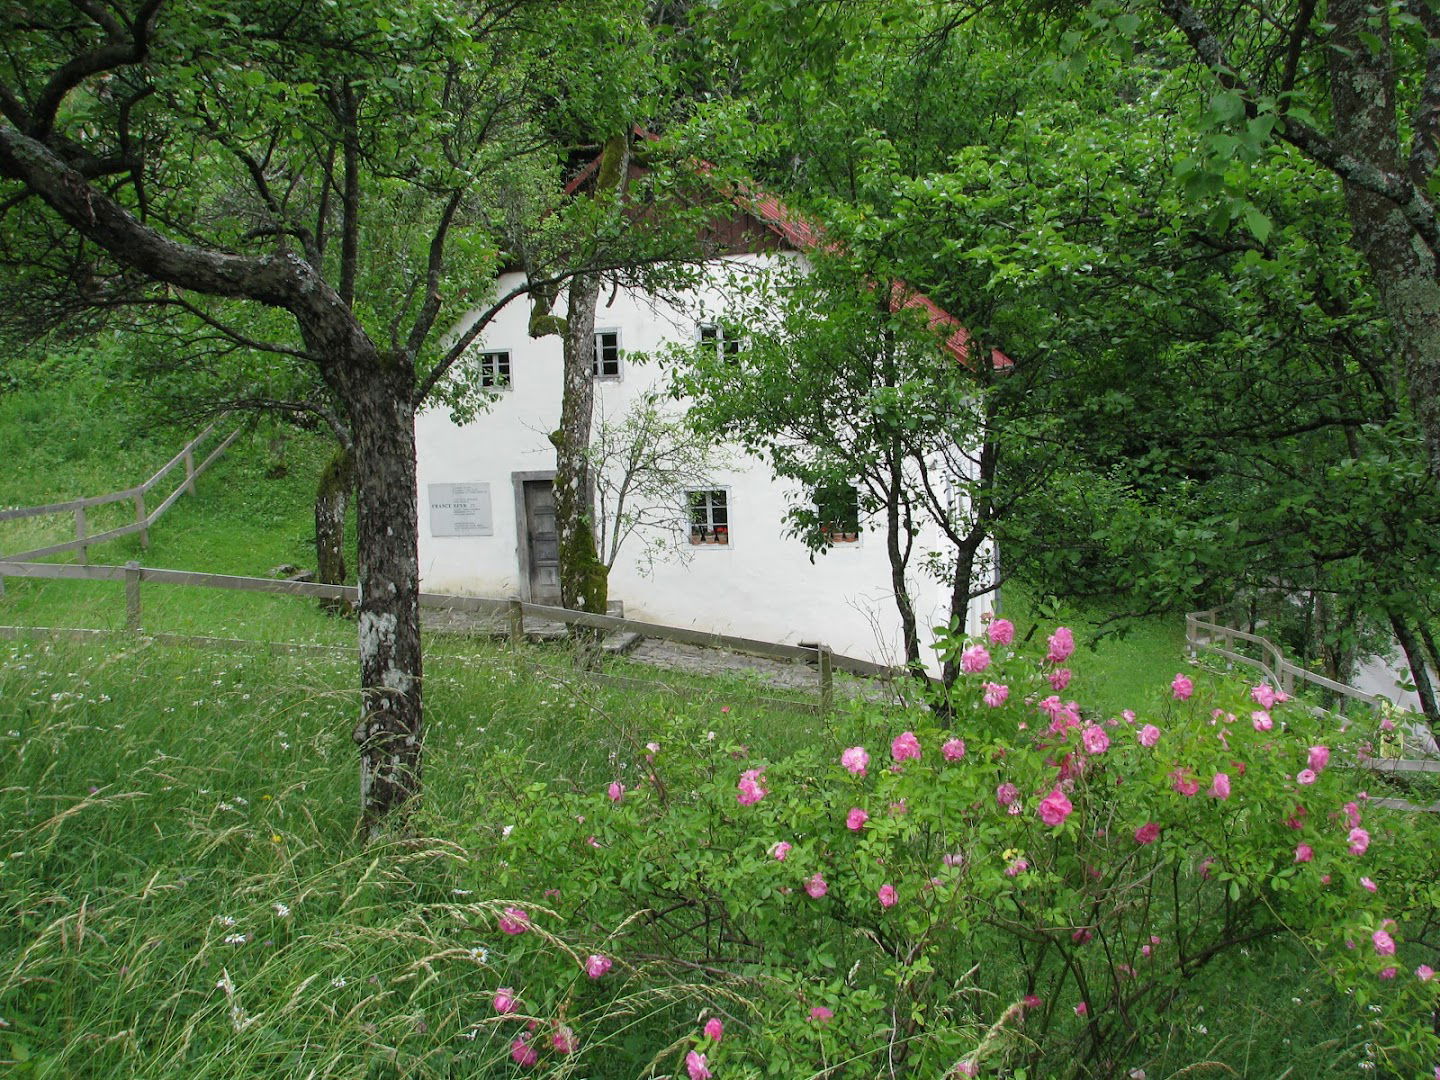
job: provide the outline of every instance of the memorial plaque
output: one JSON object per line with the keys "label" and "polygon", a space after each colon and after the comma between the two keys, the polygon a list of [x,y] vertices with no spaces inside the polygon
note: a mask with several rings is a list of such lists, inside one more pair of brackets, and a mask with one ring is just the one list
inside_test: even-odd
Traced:
{"label": "memorial plaque", "polygon": [[485,483],[428,484],[431,535],[437,537],[492,536],[493,530],[490,484]]}

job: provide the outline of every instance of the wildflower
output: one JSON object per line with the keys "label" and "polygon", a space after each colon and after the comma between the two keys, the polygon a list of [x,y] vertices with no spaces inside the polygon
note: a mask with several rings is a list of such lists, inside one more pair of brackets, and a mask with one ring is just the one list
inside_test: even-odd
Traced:
{"label": "wildflower", "polygon": [[1352,801],[1344,804],[1343,810],[1347,818],[1348,823],[1352,828],[1360,826],[1361,821],[1361,815],[1357,803]]}
{"label": "wildflower", "polygon": [[828,885],[820,872],[817,872],[805,882],[805,889],[807,893],[811,898],[816,899],[823,897],[828,891]]}
{"label": "wildflower", "polygon": [[523,1032],[511,1042],[511,1058],[518,1064],[526,1066],[534,1066],[538,1061],[538,1053],[533,1047],[529,1045],[531,1036],[529,1032]]}
{"label": "wildflower", "polygon": [[529,916],[524,910],[508,906],[499,920],[499,929],[506,934],[517,935],[526,931],[529,925]]}
{"label": "wildflower", "polygon": [[1317,778],[1316,774],[1312,769],[1306,768],[1297,773],[1295,778],[1298,783],[1302,785],[1309,785],[1314,784]]}
{"label": "wildflower", "polygon": [[846,819],[846,827],[852,831],[858,832],[862,829],[870,817],[867,812],[861,808],[857,807],[853,807],[848,813]]}
{"label": "wildflower", "polygon": [[854,746],[843,751],[840,759],[843,767],[853,774],[859,776],[866,775],[870,757],[867,750],[862,746]]}
{"label": "wildflower", "polygon": [[1057,668],[1049,673],[1047,677],[1051,686],[1057,693],[1064,690],[1069,684],[1072,678],[1072,673],[1070,669],[1066,668]]}
{"label": "wildflower", "polygon": [[713,1074],[708,1067],[706,1054],[691,1049],[686,1055],[685,1062],[689,1080],[711,1080]]}
{"label": "wildflower", "polygon": [[1184,675],[1177,673],[1171,684],[1172,695],[1176,700],[1183,701],[1187,700],[1193,695],[1194,687],[1192,680]]}
{"label": "wildflower", "polygon": [[738,790],[737,800],[741,806],[751,805],[761,800],[769,792],[763,785],[764,778],[762,769],[752,769],[742,773],[737,786]]}
{"label": "wildflower", "polygon": [[1428,965],[1423,964],[1418,966],[1415,972],[1416,976],[1420,981],[1427,982],[1432,981],[1435,977],[1436,971]]}
{"label": "wildflower", "polygon": [[1308,812],[1303,805],[1297,805],[1290,816],[1285,819],[1283,823],[1288,827],[1297,830],[1303,828],[1304,818],[1308,816]]}
{"label": "wildflower", "polygon": [[1005,782],[997,786],[995,797],[998,805],[1002,807],[1007,807],[1014,803],[1018,797],[1018,789],[1013,783]]}
{"label": "wildflower", "polygon": [[722,1040],[724,1029],[722,1021],[717,1017],[711,1017],[704,1025],[702,1031],[704,1036],[717,1043]]}
{"label": "wildflower", "polygon": [[778,861],[784,861],[792,849],[792,845],[784,841],[779,841],[772,845],[769,850],[769,854]]}
{"label": "wildflower", "polygon": [[1137,714],[1131,709],[1124,709],[1121,715],[1123,720],[1128,724],[1134,723],[1137,718]]}
{"label": "wildflower", "polygon": [[965,861],[965,857],[963,853],[957,852],[952,853],[947,853],[942,856],[942,864],[948,867],[955,867],[962,866]]}
{"label": "wildflower", "polygon": [[1087,753],[1098,754],[1105,752],[1109,746],[1109,738],[1104,729],[1097,725],[1092,724],[1084,729],[1082,733],[1082,743]]}
{"label": "wildflower", "polygon": [[1082,1017],[1087,1016],[1089,1011],[1087,1002],[1083,1000],[1076,1004],[1073,1008],[1076,1015]]}
{"label": "wildflower", "polygon": [[1313,860],[1314,854],[1312,846],[1302,842],[1297,845],[1294,856],[1294,862],[1299,863],[1307,863]]}
{"label": "wildflower", "polygon": [[1387,980],[1394,979],[1398,973],[1398,969],[1393,966],[1382,969],[1379,973],[1379,978]]}
{"label": "wildflower", "polygon": [[888,908],[894,906],[899,898],[893,885],[887,883],[881,886],[878,892],[878,898],[882,908]]}
{"label": "wildflower", "polygon": [[983,699],[986,705],[993,708],[1003,705],[1009,694],[1009,687],[1003,683],[985,682],[984,687],[984,694]]}
{"label": "wildflower", "polygon": [[1143,845],[1147,845],[1154,842],[1158,838],[1160,831],[1160,827],[1158,823],[1150,822],[1136,829],[1134,833],[1134,838],[1137,844]]}
{"label": "wildflower", "polygon": [[1327,746],[1317,745],[1309,748],[1308,757],[1308,767],[1316,773],[1322,772],[1328,764],[1331,752]]}
{"label": "wildflower", "polygon": [[1027,994],[1022,999],[1022,1005],[1026,1008],[1032,1009],[1040,1007],[1043,1003],[1042,999],[1036,995],[1032,994]]}
{"label": "wildflower", "polygon": [[897,763],[910,759],[919,759],[921,755],[921,748],[918,740],[913,732],[905,731],[892,741],[891,749],[892,757]]}
{"label": "wildflower", "polygon": [[551,1036],[551,1046],[560,1053],[565,1054],[573,1053],[578,1044],[575,1034],[570,1027],[562,1025]]}
{"label": "wildflower", "polygon": [[289,918],[291,914],[291,909],[284,902],[277,902],[271,905],[277,917],[282,919]]}
{"label": "wildflower", "polygon": [[1268,711],[1258,710],[1251,713],[1252,724],[1255,730],[1263,732],[1273,729],[1273,720]]}
{"label": "wildflower", "polygon": [[833,1011],[827,1007],[821,1005],[817,1005],[810,1010],[810,1019],[815,1022],[827,1022],[833,1018]]}
{"label": "wildflower", "polygon": [[1093,933],[1089,927],[1082,927],[1072,933],[1072,941],[1077,944],[1083,945],[1093,940]]}
{"label": "wildflower", "polygon": [[984,670],[991,664],[991,657],[988,651],[982,645],[976,644],[963,650],[960,661],[961,670],[967,674],[975,674]]}
{"label": "wildflower", "polygon": [[1378,929],[1372,933],[1372,941],[1377,955],[1386,956],[1393,955],[1396,947],[1393,938],[1385,929]]}
{"label": "wildflower", "polygon": [[1048,639],[1049,650],[1046,657],[1047,661],[1053,663],[1061,663],[1073,653],[1075,648],[1072,631],[1068,628],[1061,626]]}
{"label": "wildflower", "polygon": [[472,959],[482,964],[488,963],[489,952],[484,946],[476,946],[469,949],[469,954]]}
{"label": "wildflower", "polygon": [[1356,827],[1350,830],[1348,836],[1350,853],[1357,856],[1365,854],[1370,842],[1370,835],[1364,828]]}
{"label": "wildflower", "polygon": [[500,987],[495,992],[492,999],[492,1004],[496,1013],[503,1015],[509,1014],[517,1010],[519,1006],[518,997],[512,987]]}
{"label": "wildflower", "polygon": [[1022,857],[1013,860],[1007,867],[1005,871],[1006,876],[1014,878],[1028,869],[1028,862]]}
{"label": "wildflower", "polygon": [[332,978],[331,983],[332,987],[338,989],[344,988],[347,984],[347,979],[342,975]]}
{"label": "wildflower", "polygon": [[978,1071],[979,1067],[977,1063],[968,1061],[961,1061],[955,1065],[952,1071],[957,1076],[968,1078],[973,1078],[978,1076]]}
{"label": "wildflower", "polygon": [[1198,793],[1199,787],[1198,779],[1196,779],[1182,769],[1178,768],[1171,772],[1172,787],[1177,793],[1187,797],[1191,797]]}
{"label": "wildflower", "polygon": [[941,748],[942,757],[947,761],[957,761],[964,757],[966,750],[966,745],[963,739],[953,738],[946,741]]}
{"label": "wildflower", "polygon": [[1152,748],[1157,744],[1161,734],[1160,729],[1152,724],[1146,724],[1141,729],[1138,736],[1138,740],[1143,747]]}
{"label": "wildflower", "polygon": [[612,781],[609,785],[607,791],[608,798],[613,802],[619,803],[623,799],[625,791],[625,786],[617,781]]}
{"label": "wildflower", "polygon": [[1073,806],[1057,785],[1039,804],[1038,812],[1042,820],[1048,826],[1057,826],[1063,823],[1073,810]]}
{"label": "wildflower", "polygon": [[608,957],[598,954],[590,954],[585,963],[585,971],[590,978],[595,979],[603,977],[613,966],[613,961]]}
{"label": "wildflower", "polygon": [[660,749],[660,743],[652,741],[646,743],[646,748],[648,752],[652,756],[659,753]]}
{"label": "wildflower", "polygon": [[1263,682],[1252,688],[1251,693],[1252,699],[1263,708],[1267,710],[1272,708],[1280,698],[1276,691],[1267,682]]}
{"label": "wildflower", "polygon": [[1015,629],[1011,621],[1002,618],[991,621],[986,631],[987,636],[992,644],[1003,646],[1009,645],[1013,642]]}
{"label": "wildflower", "polygon": [[226,935],[223,942],[228,945],[242,945],[248,943],[249,939],[248,935],[239,933]]}
{"label": "wildflower", "polygon": [[1223,800],[1228,799],[1231,793],[1231,784],[1228,775],[1224,773],[1216,773],[1208,793],[1211,797]]}

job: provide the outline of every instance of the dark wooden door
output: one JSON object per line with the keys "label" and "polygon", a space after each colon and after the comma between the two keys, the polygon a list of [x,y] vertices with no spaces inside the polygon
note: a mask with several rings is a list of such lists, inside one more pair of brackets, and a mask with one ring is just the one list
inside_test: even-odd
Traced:
{"label": "dark wooden door", "polygon": [[547,480],[524,481],[525,527],[529,569],[529,599],[531,603],[558,605],[560,601],[558,542],[552,481]]}

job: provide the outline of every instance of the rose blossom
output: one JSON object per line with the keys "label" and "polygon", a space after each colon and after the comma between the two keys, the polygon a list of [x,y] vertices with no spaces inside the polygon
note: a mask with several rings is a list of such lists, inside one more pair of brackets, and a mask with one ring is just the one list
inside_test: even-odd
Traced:
{"label": "rose blossom", "polygon": [[986,705],[993,708],[1003,705],[1009,694],[1009,688],[1006,684],[987,682],[984,685],[984,694],[983,699]]}
{"label": "rose blossom", "polygon": [[921,755],[921,748],[917,738],[913,732],[905,731],[892,741],[891,749],[892,757],[897,763],[910,759],[919,759]]}
{"label": "rose blossom", "polygon": [[1146,724],[1141,729],[1138,736],[1138,740],[1142,746],[1149,748],[1153,748],[1157,743],[1161,735],[1160,729],[1152,724]]}
{"label": "rose blossom", "polygon": [[1158,823],[1150,822],[1134,830],[1134,838],[1137,844],[1147,845],[1153,842],[1158,838],[1160,831],[1160,827]]}
{"label": "rose blossom", "polygon": [[963,650],[960,661],[961,670],[965,673],[970,674],[978,673],[984,670],[990,665],[991,659],[989,652],[981,645],[975,644]]}
{"label": "rose blossom", "polygon": [[1349,850],[1352,855],[1363,855],[1369,846],[1370,840],[1369,832],[1359,826],[1351,829],[1348,835],[1349,845]]}
{"label": "rose blossom", "polygon": [[1039,804],[1038,813],[1044,823],[1048,826],[1057,826],[1063,823],[1073,810],[1073,806],[1057,785]]}
{"label": "rose blossom", "polygon": [[751,805],[760,801],[769,791],[763,785],[764,778],[762,769],[751,769],[742,773],[738,785],[737,801],[743,806]]}
{"label": "rose blossom", "polygon": [[817,872],[810,878],[806,880],[805,889],[808,895],[812,898],[817,899],[825,896],[828,891],[828,884],[823,877],[821,873]]}
{"label": "rose blossom", "polygon": [[1046,657],[1047,661],[1053,663],[1061,663],[1073,654],[1075,648],[1072,631],[1068,628],[1061,626],[1048,639],[1049,650]]}
{"label": "rose blossom", "polygon": [[526,912],[520,909],[507,906],[499,920],[499,929],[506,934],[517,935],[528,930],[529,918]]}
{"label": "rose blossom", "polygon": [[1273,727],[1273,721],[1268,711],[1258,710],[1251,713],[1252,723],[1256,731],[1270,731]]}
{"label": "rose blossom", "polygon": [[511,1057],[519,1065],[532,1066],[538,1062],[538,1052],[529,1045],[531,1036],[529,1032],[523,1032],[511,1042]]}
{"label": "rose blossom", "polygon": [[859,776],[866,775],[870,757],[867,750],[862,746],[854,746],[843,751],[840,759],[843,767],[853,774]]}
{"label": "rose blossom", "polygon": [[1007,807],[1016,801],[1018,794],[1018,788],[1012,783],[1006,782],[997,786],[996,793],[996,802],[1002,807]]}
{"label": "rose blossom", "polygon": [[1212,797],[1223,800],[1228,799],[1231,793],[1231,783],[1228,775],[1224,773],[1216,773],[1208,793]]}
{"label": "rose blossom", "polygon": [[1263,708],[1267,710],[1271,709],[1280,698],[1276,691],[1267,682],[1263,682],[1252,688],[1251,693],[1252,699]]}
{"label": "rose blossom", "polygon": [[1386,930],[1378,929],[1372,935],[1372,940],[1376,954],[1384,956],[1393,955],[1396,948],[1394,940]]}
{"label": "rose blossom", "polygon": [[815,1022],[827,1022],[833,1018],[834,1014],[832,1010],[822,1005],[817,1005],[811,1009],[809,1015],[811,1020]]}
{"label": "rose blossom", "polygon": [[492,1001],[493,1007],[496,1013],[504,1015],[514,1012],[519,1007],[518,998],[512,987],[500,987],[495,991]]}
{"label": "rose blossom", "polygon": [[711,1017],[704,1025],[702,1031],[704,1036],[717,1043],[722,1040],[724,1030],[723,1023],[719,1017]]}
{"label": "rose blossom", "polygon": [[625,785],[618,780],[611,780],[609,787],[605,789],[605,794],[610,796],[610,802],[618,802],[625,797]]}
{"label": "rose blossom", "polygon": [[1014,624],[1010,621],[1002,618],[993,620],[989,625],[986,632],[991,644],[1003,646],[1010,645],[1014,638]]}
{"label": "rose blossom", "polygon": [[860,831],[868,820],[870,815],[863,809],[858,807],[853,807],[848,813],[846,819],[846,827],[852,831]]}
{"label": "rose blossom", "polygon": [[713,1074],[708,1067],[706,1055],[698,1051],[691,1050],[686,1054],[685,1063],[689,1080],[711,1080]]}
{"label": "rose blossom", "polygon": [[1171,683],[1172,694],[1176,700],[1183,701],[1187,700],[1193,695],[1194,687],[1192,680],[1183,674],[1177,673]]}
{"label": "rose blossom", "polygon": [[588,976],[593,979],[601,978],[613,967],[613,961],[609,958],[599,954],[592,954],[586,959],[585,969]]}
{"label": "rose blossom", "polygon": [[1306,768],[1297,773],[1295,778],[1298,783],[1302,785],[1310,785],[1314,784],[1317,778],[1316,774],[1313,770]]}
{"label": "rose blossom", "polygon": [[1316,773],[1323,771],[1328,764],[1330,756],[1330,750],[1327,746],[1320,745],[1309,747],[1308,760],[1308,767]]}
{"label": "rose blossom", "polygon": [[899,898],[893,885],[887,883],[881,886],[877,895],[882,908],[888,908],[894,906]]}
{"label": "rose blossom", "polygon": [[779,841],[772,845],[768,852],[778,861],[784,861],[793,847],[789,842]]}
{"label": "rose blossom", "polygon": [[1314,854],[1312,846],[1302,842],[1296,846],[1294,857],[1294,862],[1299,863],[1309,863],[1313,858]]}
{"label": "rose blossom", "polygon": [[1109,746],[1109,738],[1103,728],[1092,724],[1084,729],[1081,736],[1083,745],[1086,751],[1091,754],[1099,754],[1105,752]]}
{"label": "rose blossom", "polygon": [[1066,668],[1059,668],[1050,672],[1048,676],[1048,680],[1051,686],[1057,693],[1064,690],[1069,684],[1072,678],[1072,673],[1070,669]]}

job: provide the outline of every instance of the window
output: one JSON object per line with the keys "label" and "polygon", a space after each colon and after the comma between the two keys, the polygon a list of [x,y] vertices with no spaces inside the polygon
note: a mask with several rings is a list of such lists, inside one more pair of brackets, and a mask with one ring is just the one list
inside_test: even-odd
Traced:
{"label": "window", "polygon": [[718,356],[729,363],[738,364],[740,351],[743,345],[743,336],[735,326],[727,327],[722,323],[707,322],[700,324],[699,331],[700,343],[714,347]]}
{"label": "window", "polygon": [[511,360],[509,351],[487,351],[479,353],[480,385],[484,388],[509,389],[511,376]]}
{"label": "window", "polygon": [[820,488],[816,493],[816,509],[822,534],[831,544],[859,542],[859,500],[856,488],[847,484]]}
{"label": "window", "polygon": [[594,349],[592,359],[592,375],[597,378],[619,379],[621,373],[620,348],[620,336],[618,330],[600,330],[594,334]]}
{"label": "window", "polygon": [[691,545],[729,546],[728,493],[725,489],[704,489],[686,491],[689,512],[690,540]]}

